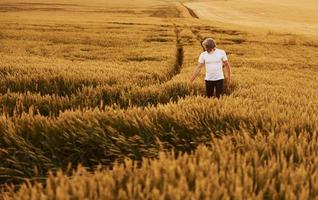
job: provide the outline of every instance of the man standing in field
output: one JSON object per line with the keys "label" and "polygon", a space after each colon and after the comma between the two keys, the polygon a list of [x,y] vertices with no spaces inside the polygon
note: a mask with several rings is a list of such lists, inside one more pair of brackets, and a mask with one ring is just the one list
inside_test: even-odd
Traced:
{"label": "man standing in field", "polygon": [[226,55],[225,51],[217,48],[215,42],[212,38],[206,38],[202,43],[203,48],[204,47],[205,51],[200,54],[198,61],[199,63],[197,68],[190,80],[191,84],[200,73],[205,64],[206,70],[206,74],[205,78],[206,90],[207,97],[211,97],[214,96],[214,90],[216,90],[215,95],[218,99],[223,93],[223,80],[224,82],[223,66],[227,69],[228,86],[231,82],[231,68]]}

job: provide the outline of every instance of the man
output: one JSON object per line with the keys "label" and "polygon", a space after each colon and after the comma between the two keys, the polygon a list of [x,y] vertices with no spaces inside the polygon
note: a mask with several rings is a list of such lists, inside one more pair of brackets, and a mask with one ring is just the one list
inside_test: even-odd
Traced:
{"label": "man", "polygon": [[197,68],[190,80],[192,83],[200,73],[205,64],[206,70],[205,82],[206,86],[206,93],[209,98],[214,96],[214,90],[216,90],[215,95],[218,99],[223,93],[223,80],[224,82],[223,66],[225,67],[227,72],[228,83],[230,86],[231,80],[231,68],[227,58],[225,51],[217,48],[215,42],[212,38],[206,38],[202,43],[203,48],[204,46],[205,51],[200,54],[198,61],[199,63]]}

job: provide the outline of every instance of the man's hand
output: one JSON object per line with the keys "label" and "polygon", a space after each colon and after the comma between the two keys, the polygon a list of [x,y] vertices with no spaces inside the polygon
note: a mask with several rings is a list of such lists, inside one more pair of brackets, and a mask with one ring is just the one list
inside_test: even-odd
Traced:
{"label": "man's hand", "polygon": [[228,87],[230,86],[232,81],[231,77],[228,77],[227,79],[228,85],[227,83]]}
{"label": "man's hand", "polygon": [[191,84],[200,73],[202,68],[203,68],[204,64],[200,63],[199,62],[196,70],[192,76],[190,80],[190,82]]}

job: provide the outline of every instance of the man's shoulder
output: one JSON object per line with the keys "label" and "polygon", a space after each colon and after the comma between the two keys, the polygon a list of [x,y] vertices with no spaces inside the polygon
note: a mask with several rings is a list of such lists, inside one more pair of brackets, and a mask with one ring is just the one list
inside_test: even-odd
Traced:
{"label": "man's shoulder", "polygon": [[225,53],[225,50],[217,48],[216,47],[216,51],[221,53]]}
{"label": "man's shoulder", "polygon": [[200,53],[200,56],[206,56],[207,55],[207,51],[204,51]]}

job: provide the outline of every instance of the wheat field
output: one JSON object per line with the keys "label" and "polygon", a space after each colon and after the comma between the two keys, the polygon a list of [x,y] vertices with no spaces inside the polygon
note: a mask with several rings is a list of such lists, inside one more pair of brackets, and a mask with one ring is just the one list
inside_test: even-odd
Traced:
{"label": "wheat field", "polygon": [[[0,184],[0,200],[89,199],[292,199],[318,199],[318,71],[318,40],[312,33],[313,29],[303,33],[291,32],[288,28],[261,30],[251,24],[244,26],[211,17],[204,19],[202,12],[190,6],[196,2],[141,0],[92,1],[78,0],[43,0],[1,0],[0,5]],[[221,99],[205,98],[204,73],[193,83],[189,82],[202,49],[200,42],[204,37],[212,37],[216,40],[218,47],[226,51],[232,66],[233,81],[225,86],[225,94]]]}
{"label": "wheat field", "polygon": [[273,31],[285,33],[295,33],[303,35],[309,35],[317,37],[318,33],[318,25],[317,21],[318,17],[318,4],[316,0],[282,0],[278,1],[272,0],[268,0],[264,1],[260,0],[221,0],[217,1],[213,0],[202,0],[198,1],[185,1],[185,5],[194,11],[197,15],[199,17],[203,19],[211,19],[229,24],[238,24],[244,27],[253,27],[257,29],[261,29],[267,31]]}

